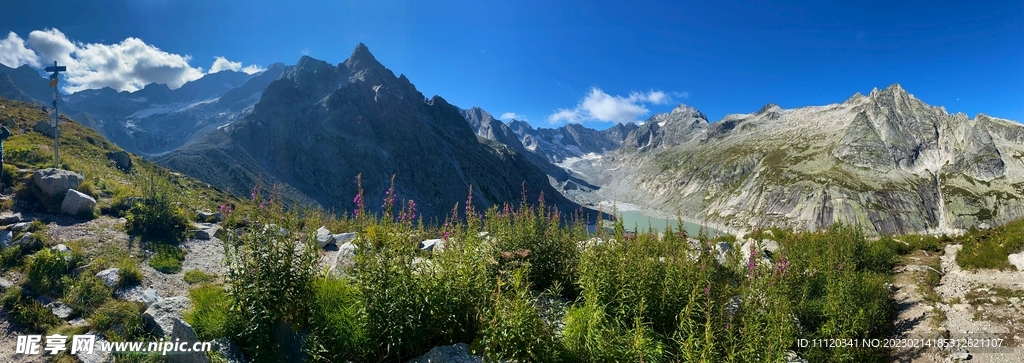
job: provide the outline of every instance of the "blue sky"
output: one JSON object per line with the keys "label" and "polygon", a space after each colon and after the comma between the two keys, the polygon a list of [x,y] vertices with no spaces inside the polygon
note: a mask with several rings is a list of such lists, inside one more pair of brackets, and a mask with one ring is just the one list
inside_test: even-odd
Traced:
{"label": "blue sky", "polygon": [[[43,1],[7,3],[0,17],[0,63],[50,63],[46,56],[60,53],[59,44],[76,49],[70,64],[97,66],[103,57],[120,58],[115,62],[152,66],[147,73],[81,73],[74,90],[109,85],[131,90],[151,80],[175,85],[210,71],[217,56],[225,58],[217,68],[256,70],[275,62],[294,64],[303,53],[335,64],[343,61],[359,41],[365,43],[379,60],[397,74],[406,74],[427,97],[436,94],[461,107],[481,106],[497,117],[511,112],[535,125],[548,127],[573,121],[597,128],[608,128],[614,122],[640,120],[684,102],[701,110],[713,121],[727,114],[753,112],[769,101],[787,108],[841,102],[853,94],[898,83],[928,104],[945,106],[949,112],[981,113],[1024,121],[1024,1],[961,2],[921,1],[791,2],[787,3],[714,1],[688,2],[519,1],[515,2],[461,1],[221,1],[149,0]],[[19,41],[39,59],[17,56]]]}

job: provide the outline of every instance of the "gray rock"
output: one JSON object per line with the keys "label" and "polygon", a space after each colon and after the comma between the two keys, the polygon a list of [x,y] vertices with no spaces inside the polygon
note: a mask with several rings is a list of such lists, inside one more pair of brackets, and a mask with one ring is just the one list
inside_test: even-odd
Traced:
{"label": "gray rock", "polygon": [[114,287],[117,283],[119,279],[119,268],[108,268],[108,269],[101,271],[95,275],[98,278],[102,281],[109,287]]}
{"label": "gray rock", "polygon": [[729,253],[733,250],[730,244],[726,242],[720,242],[715,245],[715,252],[716,252],[715,256],[716,260],[719,264],[724,265],[727,263]]}
{"label": "gray rock", "polygon": [[14,283],[6,278],[0,277],[0,288],[5,289],[7,289],[15,285],[14,284]]}
{"label": "gray rock", "polygon": [[23,221],[23,217],[22,217],[21,213],[6,213],[4,214],[0,214],[0,225],[8,225],[18,223]]}
{"label": "gray rock", "polygon": [[950,356],[952,360],[959,361],[963,361],[970,360],[972,357],[969,353],[965,352],[959,352],[955,353]]}
{"label": "gray rock", "polygon": [[981,223],[977,225],[977,227],[978,229],[985,230],[991,229],[991,225],[988,223]]}
{"label": "gray rock", "polygon": [[324,227],[326,226],[322,226],[316,230],[316,237],[318,245],[321,249],[327,246],[327,245],[335,243],[334,237],[329,230]]}
{"label": "gray rock", "polygon": [[911,264],[913,265],[908,265],[904,267],[904,271],[926,272],[930,270],[941,274],[941,272],[932,267],[925,265],[917,265]]}
{"label": "gray rock", "polygon": [[27,230],[31,228],[31,222],[19,222],[21,223],[16,223],[9,228],[13,231],[18,232],[24,232],[29,231]]}
{"label": "gray rock", "polygon": [[176,297],[162,298],[157,301],[148,307],[143,315],[143,319],[147,327],[151,329],[159,336],[169,336],[174,332],[175,324],[172,318],[180,318],[191,306],[191,302],[187,297],[177,296]]}
{"label": "gray rock", "polygon": [[71,326],[78,327],[88,326],[89,322],[83,318],[79,317],[68,321],[68,322]]}
{"label": "gray rock", "polygon": [[11,245],[15,245],[22,246],[28,248],[32,248],[39,244],[41,244],[39,239],[30,232],[26,232],[18,240],[14,241]]}
{"label": "gray rock", "polygon": [[35,186],[48,198],[60,198],[66,194],[69,190],[77,188],[84,179],[82,175],[70,171],[51,168],[46,169],[40,169],[33,173],[32,180]]}
{"label": "gray rock", "polygon": [[440,239],[431,239],[425,240],[420,242],[419,246],[418,246],[420,250],[431,252],[435,250],[441,251],[445,248],[445,244],[444,240]]}
{"label": "gray rock", "polygon": [[0,231],[0,248],[5,248],[9,246],[13,237],[13,233],[10,231]]}
{"label": "gray rock", "polygon": [[329,273],[340,275],[353,266],[355,262],[354,258],[356,254],[357,248],[352,242],[347,242],[340,245],[335,245],[336,249],[329,246],[326,250],[325,254],[321,260],[322,267]]}
{"label": "gray rock", "polygon": [[[193,327],[178,316],[173,316],[168,319],[171,324],[171,330],[167,335],[169,341],[194,342],[198,342],[199,339]],[[207,363],[209,361],[204,352],[174,352],[173,354],[167,353],[167,363]]]}
{"label": "gray rock", "polygon": [[343,244],[348,242],[352,240],[356,237],[356,233],[352,232],[347,232],[349,233],[344,233],[334,234],[333,237],[336,245],[337,244]]}
{"label": "gray rock", "polygon": [[809,362],[805,359],[801,358],[795,351],[788,350],[785,352],[786,362],[789,363],[807,363]]}
{"label": "gray rock", "polygon": [[53,139],[55,136],[60,134],[59,130],[52,127],[49,121],[41,120],[37,122],[33,128],[34,131],[41,133]]}
{"label": "gray rock", "polygon": [[468,344],[464,343],[458,343],[450,346],[441,346],[435,347],[425,354],[407,361],[407,363],[483,363],[483,358],[470,354]]}
{"label": "gray rock", "polygon": [[84,214],[91,214],[96,204],[96,200],[92,197],[73,189],[68,189],[61,205],[61,213],[71,216],[80,216]]}
{"label": "gray rock", "polygon": [[160,299],[158,292],[152,288],[148,288],[144,289],[140,286],[131,286],[133,287],[122,288],[115,291],[114,296],[119,299],[129,301],[140,302],[144,304],[144,307],[148,309],[149,307]]}
{"label": "gray rock", "polygon": [[59,244],[56,246],[51,247],[51,250],[56,252],[65,254],[69,254],[73,252],[69,247],[63,244]]}
{"label": "gray rock", "polygon": [[197,211],[197,215],[196,219],[198,222],[211,223],[218,223],[222,221],[223,217],[221,212]]}
{"label": "gray rock", "polygon": [[50,303],[45,306],[50,309],[54,315],[63,320],[68,320],[74,313],[73,309],[70,306],[63,302],[58,300]]}
{"label": "gray rock", "polygon": [[195,238],[202,240],[208,240],[217,236],[222,233],[222,227],[216,224],[206,223],[198,223],[195,225],[198,229],[195,233]]}
{"label": "gray rock", "polygon": [[1018,271],[1024,271],[1024,252],[1019,252],[1021,253],[1011,254],[1008,256],[1008,260],[1011,265],[1015,266]]}
{"label": "gray rock", "polygon": [[[87,354],[79,352],[75,356],[83,363],[105,363],[110,362],[113,360],[110,352],[102,351],[98,349],[94,349],[91,354]],[[94,347],[110,342],[104,338],[101,333],[94,331],[90,331],[85,334],[88,335],[92,335],[96,337]]]}
{"label": "gray rock", "polygon": [[129,154],[124,151],[111,151],[106,154],[106,157],[114,162],[116,167],[124,171],[130,171],[132,168],[132,161]]}
{"label": "gray rock", "polygon": [[215,351],[220,351],[228,363],[244,363],[246,362],[244,354],[238,346],[229,339],[223,338],[220,338],[213,340],[213,347]]}

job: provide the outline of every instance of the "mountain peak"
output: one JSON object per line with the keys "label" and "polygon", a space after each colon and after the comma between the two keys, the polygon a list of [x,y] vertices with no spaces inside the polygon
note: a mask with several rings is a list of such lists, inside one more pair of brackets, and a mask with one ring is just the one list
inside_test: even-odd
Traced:
{"label": "mountain peak", "polygon": [[763,114],[775,108],[782,108],[778,105],[773,103],[769,103],[765,105],[756,113],[761,114]]}
{"label": "mountain peak", "polygon": [[707,119],[705,115],[695,108],[684,104],[681,104],[671,111],[671,115],[687,115],[696,118],[702,119],[706,121]]}
{"label": "mountain peak", "polygon": [[365,44],[359,43],[355,48],[349,57],[344,63],[350,70],[355,71],[366,69],[374,69],[383,68],[383,65],[377,61]]}

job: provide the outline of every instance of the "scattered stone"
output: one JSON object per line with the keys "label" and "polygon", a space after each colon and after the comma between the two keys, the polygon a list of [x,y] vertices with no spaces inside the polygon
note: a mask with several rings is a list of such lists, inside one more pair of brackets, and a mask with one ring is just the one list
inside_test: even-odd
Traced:
{"label": "scattered stone", "polygon": [[977,228],[983,230],[987,230],[991,229],[991,225],[987,223],[981,223],[977,225]]}
{"label": "scattered stone", "polygon": [[969,353],[965,352],[957,352],[959,353],[955,353],[950,357],[954,360],[963,361],[970,360],[972,357]]}
{"label": "scattered stone", "polygon": [[[94,349],[92,354],[88,354],[80,352],[75,355],[82,363],[102,363],[112,361],[110,352]],[[92,335],[96,337],[94,347],[109,343],[109,341],[104,338],[102,334],[96,331],[90,331],[85,334],[88,335]]]}
{"label": "scattered stone", "polygon": [[195,238],[202,240],[208,240],[217,236],[220,234],[223,234],[222,227],[216,224],[208,223],[198,223],[194,225],[199,229],[195,233]]}
{"label": "scattered stone", "polygon": [[160,299],[158,292],[152,288],[148,288],[144,289],[140,286],[133,286],[126,288],[118,289],[114,294],[116,298],[127,301],[142,302],[147,309]]}
{"label": "scattered stone", "polygon": [[18,223],[13,224],[10,229],[11,231],[20,232],[26,232],[31,226],[31,222],[22,222]]}
{"label": "scattered stone", "polygon": [[67,254],[71,254],[72,250],[67,246],[63,244],[59,244],[56,246],[51,247],[51,250],[60,253]]}
{"label": "scattered stone", "polygon": [[4,232],[0,232],[0,248],[5,248],[9,246],[13,237],[13,233],[10,231],[2,231]]}
{"label": "scattered stone", "polygon": [[97,201],[92,197],[85,194],[74,189],[68,189],[61,205],[61,213],[71,216],[91,215]]}
{"label": "scattered stone", "polygon": [[74,313],[73,309],[65,303],[58,300],[50,303],[45,306],[50,309],[54,315],[62,320],[66,320],[70,318]]}
{"label": "scattered stone", "polygon": [[106,157],[114,162],[116,167],[126,172],[132,170],[132,161],[129,154],[124,151],[111,151],[106,154]]}
{"label": "scattered stone", "polygon": [[198,222],[209,223],[218,223],[223,220],[223,216],[221,212],[197,211],[197,215],[196,219]]}
{"label": "scattered stone", "polygon": [[1024,252],[1019,252],[1021,253],[1011,254],[1008,257],[1009,263],[1014,266],[1015,266],[1018,271],[1024,271]]}
{"label": "scattered stone", "polygon": [[450,346],[441,346],[435,347],[425,354],[408,361],[407,363],[483,363],[483,358],[470,354],[468,344],[464,343],[458,343]]}
{"label": "scattered stone", "polygon": [[432,252],[436,249],[441,252],[445,247],[445,241],[441,239],[430,239],[422,241],[419,245],[419,249],[425,251]]}
{"label": "scattered stone", "polygon": [[0,277],[0,288],[7,289],[15,285],[14,284],[14,283],[6,278]]}
{"label": "scattered stone", "polygon": [[80,327],[89,325],[89,322],[83,318],[79,317],[68,321],[68,323],[72,326],[76,327]]}
{"label": "scattered stone", "polygon": [[930,270],[941,274],[941,272],[930,266],[924,265],[908,265],[904,267],[905,272],[906,271],[926,272]]}
{"label": "scattered stone", "polygon": [[31,232],[28,232],[24,234],[16,241],[11,244],[14,245],[19,245],[28,248],[32,248],[36,246],[36,245],[40,243],[39,239],[34,236]]}
{"label": "scattered stone", "polygon": [[322,226],[316,230],[316,237],[318,245],[321,249],[325,247],[330,244],[335,244],[335,239],[333,235],[329,230],[324,227],[326,226]]}
{"label": "scattered stone", "polygon": [[724,265],[727,263],[728,255],[731,252],[732,248],[730,244],[726,242],[720,242],[715,245],[716,254],[715,257],[719,264]]}
{"label": "scattered stone", "polygon": [[807,363],[809,362],[805,359],[801,358],[796,352],[791,350],[787,350],[785,353],[786,361],[788,363]]}
{"label": "scattered stone", "polygon": [[102,281],[109,287],[114,287],[117,283],[119,279],[119,268],[108,268],[108,269],[101,271],[95,275],[98,278]]}
{"label": "scattered stone", "polygon": [[0,214],[0,225],[8,225],[22,222],[23,220],[21,213],[6,213],[4,214]]}
{"label": "scattered stone", "polygon": [[219,338],[212,341],[213,350],[221,352],[227,363],[242,363],[246,362],[244,355],[240,348],[229,339],[223,338]]}

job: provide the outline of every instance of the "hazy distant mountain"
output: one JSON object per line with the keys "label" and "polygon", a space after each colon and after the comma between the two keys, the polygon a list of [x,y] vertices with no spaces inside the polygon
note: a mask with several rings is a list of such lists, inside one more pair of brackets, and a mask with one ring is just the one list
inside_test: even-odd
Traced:
{"label": "hazy distant mountain", "polygon": [[442,217],[457,203],[466,199],[468,189],[472,185],[474,203],[481,207],[505,202],[518,203],[524,184],[532,201],[543,190],[549,204],[568,210],[577,207],[552,188],[544,174],[513,147],[477,136],[459,109],[438,96],[426,99],[404,75],[397,77],[375,59],[366,46],[360,44],[346,61],[336,66],[305,56],[266,86],[251,112],[227,126],[203,135],[185,146],[157,158],[158,162],[243,194],[261,177],[266,182],[281,182],[291,198],[314,201],[339,212],[352,209],[357,175],[361,173],[369,207],[377,209],[393,174],[398,198],[416,200],[422,213],[431,217]]}
{"label": "hazy distant mountain", "polygon": [[535,128],[523,121],[511,120],[508,125],[518,136],[524,147],[533,152],[543,156],[553,163],[562,163],[566,158],[575,157],[582,157],[588,154],[601,155],[619,148],[628,134],[638,127],[634,124],[618,124],[606,130],[595,130],[573,123],[555,129],[545,128]]}
{"label": "hazy distant mountain", "polygon": [[575,165],[601,184],[604,195],[703,220],[724,223],[740,230],[774,225],[816,230],[836,222],[861,225],[878,233],[947,232],[983,223],[998,224],[1024,216],[1024,124],[980,115],[971,120],[965,114],[949,114],[942,108],[930,106],[917,99],[895,84],[883,90],[875,90],[866,96],[858,94],[840,104],[786,110],[770,104],[755,113],[726,116],[722,121],[710,123],[697,111],[684,106],[667,114],[655,115],[627,137],[624,148],[599,160]]}

